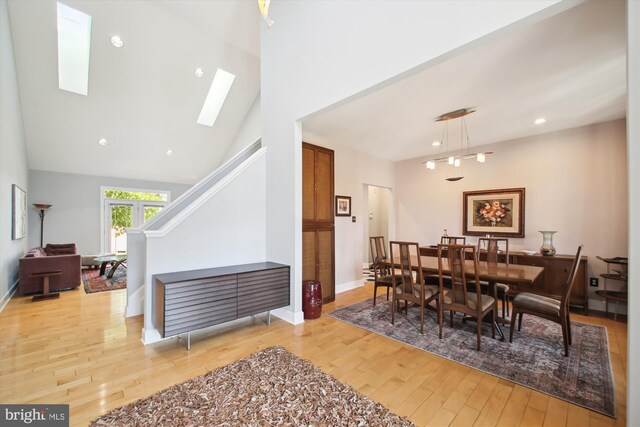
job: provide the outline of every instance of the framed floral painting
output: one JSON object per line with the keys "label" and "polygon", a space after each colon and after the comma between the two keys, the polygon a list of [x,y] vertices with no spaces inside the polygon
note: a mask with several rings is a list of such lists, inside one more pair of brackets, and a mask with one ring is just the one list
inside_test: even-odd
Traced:
{"label": "framed floral painting", "polygon": [[480,236],[489,235],[499,237],[518,237],[523,238],[525,230],[524,224],[525,218],[525,188],[513,188],[511,189],[501,189],[463,192],[463,235]]}

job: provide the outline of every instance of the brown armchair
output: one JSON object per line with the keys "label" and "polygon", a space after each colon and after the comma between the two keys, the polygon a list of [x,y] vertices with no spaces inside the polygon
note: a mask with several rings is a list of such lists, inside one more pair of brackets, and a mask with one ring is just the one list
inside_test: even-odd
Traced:
{"label": "brown armchair", "polygon": [[79,286],[81,282],[81,255],[76,253],[76,247],[74,243],[57,245],[53,244],[49,244],[44,248],[40,247],[32,249],[23,257],[19,261],[19,293],[23,295],[43,292],[43,281],[42,277],[34,277],[34,275],[55,271],[60,271],[59,275],[50,276],[49,287],[50,291],[73,288]]}

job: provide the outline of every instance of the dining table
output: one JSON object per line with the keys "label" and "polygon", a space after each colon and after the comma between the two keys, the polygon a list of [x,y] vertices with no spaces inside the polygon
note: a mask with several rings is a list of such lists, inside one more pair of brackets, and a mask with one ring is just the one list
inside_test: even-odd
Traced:
{"label": "dining table", "polygon": [[[498,263],[491,263],[484,261],[478,261],[478,274],[480,281],[488,282],[489,295],[495,298],[497,294],[496,283],[502,283],[514,285],[519,283],[532,284],[544,270],[544,267],[514,264]],[[420,256],[420,263],[424,276],[428,275],[439,274],[438,263],[438,257],[430,256]],[[474,264],[473,260],[465,260],[465,268],[468,278],[474,279]],[[508,323],[507,319],[501,317],[496,312],[496,327],[501,340],[504,340],[504,334],[500,327],[500,323]],[[448,263],[448,259],[443,256],[443,274],[450,275],[451,272]],[[414,270],[418,270],[418,255],[411,255],[411,265]],[[392,263],[389,258],[383,263],[390,267],[400,268],[400,263]]]}

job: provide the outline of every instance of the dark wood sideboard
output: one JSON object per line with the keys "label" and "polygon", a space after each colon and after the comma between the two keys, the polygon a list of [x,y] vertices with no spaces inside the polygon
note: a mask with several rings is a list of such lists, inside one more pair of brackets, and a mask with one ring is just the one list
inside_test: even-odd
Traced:
{"label": "dark wood sideboard", "polygon": [[[509,295],[514,296],[520,292],[530,292],[560,298],[562,287],[567,281],[574,257],[570,255],[543,256],[539,254],[529,255],[523,252],[509,251],[509,263],[516,264],[544,267],[544,271],[533,284],[522,283],[515,286],[510,285]],[[580,262],[575,283],[570,296],[570,304],[582,307],[585,314],[588,314],[588,299],[587,256],[582,256]],[[421,247],[420,251],[422,256],[437,256],[437,248],[431,247]],[[499,262],[505,262],[504,254],[499,258]]]}
{"label": "dark wood sideboard", "polygon": [[155,308],[154,321],[163,338],[188,333],[187,349],[190,349],[190,332],[196,330],[279,308],[288,306],[290,302],[290,266],[271,262],[258,263],[160,274],[153,276],[153,296]]}

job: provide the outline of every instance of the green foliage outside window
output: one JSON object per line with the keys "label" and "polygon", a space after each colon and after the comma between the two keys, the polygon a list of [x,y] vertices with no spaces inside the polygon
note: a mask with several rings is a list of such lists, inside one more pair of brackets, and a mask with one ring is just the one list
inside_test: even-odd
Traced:
{"label": "green foliage outside window", "polygon": [[146,206],[144,209],[144,221],[146,222],[158,213],[159,213],[162,208],[163,207],[157,206]]}
{"label": "green foliage outside window", "polygon": [[[129,205],[113,205],[111,209],[111,217],[112,227],[115,231],[116,237],[125,234],[127,228],[132,227],[132,207]],[[136,192],[116,190],[105,190],[104,194],[106,198],[125,200],[137,200],[160,201],[167,202],[167,194],[156,193]],[[144,206],[144,220],[147,221],[159,212],[164,207],[158,206]]]}
{"label": "green foliage outside window", "polygon": [[125,228],[132,226],[132,210],[131,206],[125,205],[118,206],[112,206],[111,211],[112,229],[115,230],[116,237],[125,234]]}
{"label": "green foliage outside window", "polygon": [[139,200],[162,201],[167,201],[167,195],[158,193],[133,192],[116,190],[105,190],[105,197],[108,198],[118,199],[133,200]]}

